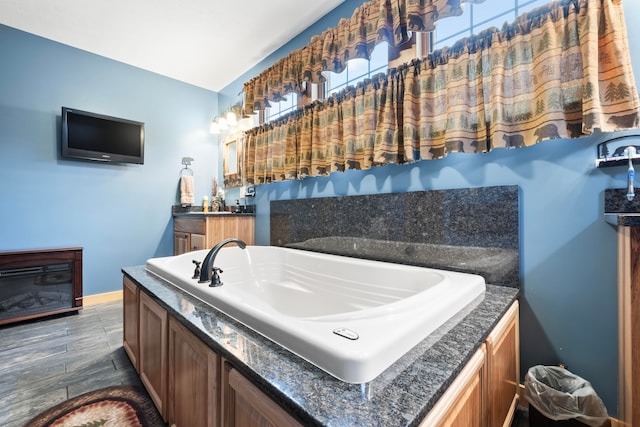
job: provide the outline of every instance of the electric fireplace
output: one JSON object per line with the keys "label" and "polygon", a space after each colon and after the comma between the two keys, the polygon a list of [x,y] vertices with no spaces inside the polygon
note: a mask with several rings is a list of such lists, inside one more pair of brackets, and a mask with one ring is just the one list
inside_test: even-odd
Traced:
{"label": "electric fireplace", "polygon": [[44,249],[14,252],[0,252],[0,325],[55,314],[81,310],[82,306],[82,248],[61,248],[59,249]]}

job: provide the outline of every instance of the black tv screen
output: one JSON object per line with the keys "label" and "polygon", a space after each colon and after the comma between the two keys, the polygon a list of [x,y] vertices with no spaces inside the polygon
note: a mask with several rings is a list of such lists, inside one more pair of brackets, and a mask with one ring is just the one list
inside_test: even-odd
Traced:
{"label": "black tv screen", "polygon": [[85,111],[62,107],[62,157],[75,158],[109,162],[144,164],[144,123]]}

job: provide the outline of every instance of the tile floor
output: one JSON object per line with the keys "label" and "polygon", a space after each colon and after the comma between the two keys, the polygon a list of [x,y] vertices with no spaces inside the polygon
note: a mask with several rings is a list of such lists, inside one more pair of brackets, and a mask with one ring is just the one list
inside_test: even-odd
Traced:
{"label": "tile floor", "polygon": [[125,384],[140,385],[139,380],[122,347],[122,302],[112,302],[86,307],[78,313],[9,325],[0,326],[0,425],[4,427],[21,427],[31,418],[48,408],[75,396],[107,386]]}
{"label": "tile floor", "polygon": [[[140,381],[122,346],[122,303],[118,301],[86,307],[77,314],[49,318],[12,325],[0,326],[0,427],[22,427],[31,418],[50,407],[78,395],[107,386],[123,384],[140,385]],[[511,427],[528,427],[527,411],[518,411]]]}

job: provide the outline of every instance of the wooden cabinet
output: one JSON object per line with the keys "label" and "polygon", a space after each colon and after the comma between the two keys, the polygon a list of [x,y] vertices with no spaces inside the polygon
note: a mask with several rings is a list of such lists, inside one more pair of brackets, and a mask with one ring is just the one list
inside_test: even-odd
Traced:
{"label": "wooden cabinet", "polygon": [[164,420],[171,426],[180,427],[217,427],[219,418],[219,357],[207,346],[186,328],[167,313],[163,308],[125,276],[123,281],[124,329],[124,348],[139,374],[142,382]]}
{"label": "wooden cabinet", "polygon": [[618,226],[618,327],[619,331],[618,348],[619,365],[618,370],[618,417],[624,426],[640,426],[640,382],[640,227]]}
{"label": "wooden cabinet", "polygon": [[198,250],[206,248],[205,241],[205,236],[200,234],[195,234],[183,232],[174,232],[174,255],[178,255],[184,253]]}
{"label": "wooden cabinet", "polygon": [[214,427],[218,425],[219,413],[218,387],[219,381],[218,371],[219,357],[208,347],[179,322],[170,316],[169,322],[168,373],[167,418],[168,425],[178,427]]}
{"label": "wooden cabinet", "polygon": [[458,376],[421,423],[420,427],[450,426],[455,427],[472,427],[485,425],[480,421],[484,419],[483,400],[485,379],[485,369],[486,349],[484,344],[475,354]]}
{"label": "wooden cabinet", "polygon": [[297,421],[229,364],[223,360],[222,369],[222,398],[223,406],[221,423],[223,427],[301,427]]}
{"label": "wooden cabinet", "polygon": [[515,302],[492,331],[483,346],[478,350],[420,425],[422,427],[450,426],[459,427],[506,427],[510,426],[514,416],[518,400],[519,374],[519,305]]}
{"label": "wooden cabinet", "polygon": [[192,218],[174,217],[174,255],[177,255],[206,248],[206,234],[207,230],[206,217]]}
{"label": "wooden cabinet", "polygon": [[139,292],[139,355],[138,362],[140,379],[146,388],[160,414],[166,419],[166,412],[165,408],[167,384],[167,344],[168,316],[167,312],[144,292]]}
{"label": "wooden cabinet", "polygon": [[174,255],[178,255],[183,253],[206,248],[211,248],[220,241],[228,238],[235,237],[244,241],[249,245],[254,245],[254,216],[242,215],[221,214],[219,215],[192,217],[174,217]]}
{"label": "wooden cabinet", "polygon": [[520,368],[519,363],[519,308],[516,302],[508,311],[491,333],[486,341],[487,349],[487,396],[489,396],[486,407],[488,420],[487,426],[499,426],[504,425],[509,426],[514,416],[518,401],[519,375]]}
{"label": "wooden cabinet", "polygon": [[126,275],[123,280],[123,347],[137,372],[139,372],[138,360],[139,348],[138,330],[139,320],[139,289]]}

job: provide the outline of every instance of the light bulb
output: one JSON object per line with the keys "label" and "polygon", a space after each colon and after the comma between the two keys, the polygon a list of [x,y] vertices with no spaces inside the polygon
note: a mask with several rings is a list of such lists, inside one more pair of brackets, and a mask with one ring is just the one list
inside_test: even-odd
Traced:
{"label": "light bulb", "polygon": [[213,121],[210,126],[210,133],[215,134],[220,134],[220,128],[218,124],[214,121]]}
{"label": "light bulb", "polygon": [[221,117],[218,120],[218,125],[220,130],[225,130],[229,128],[228,123],[226,119]]}

